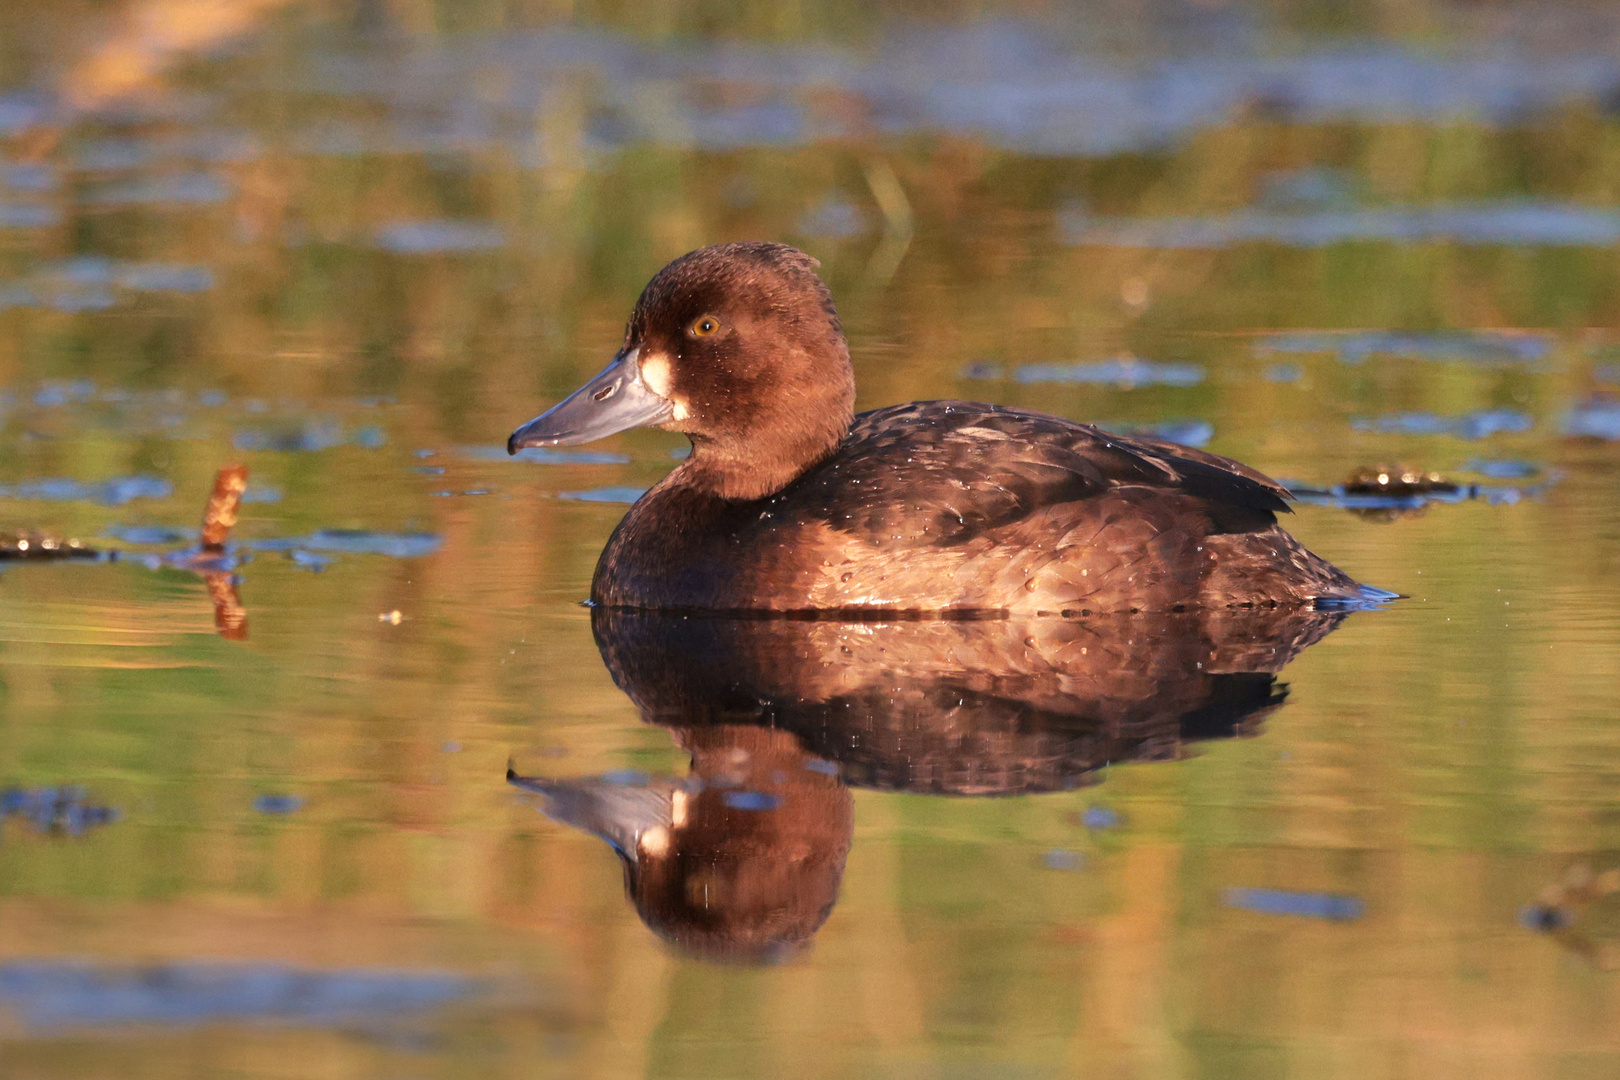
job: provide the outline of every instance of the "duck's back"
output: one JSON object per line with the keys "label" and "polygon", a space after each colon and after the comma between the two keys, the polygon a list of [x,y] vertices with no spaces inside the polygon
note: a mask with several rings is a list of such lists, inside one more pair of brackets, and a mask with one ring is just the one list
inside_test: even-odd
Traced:
{"label": "duck's back", "polygon": [[1272,480],[1229,459],[1155,439],[1119,436],[1045,414],[976,403],[937,401],[895,406],[860,415],[839,449],[779,493],[760,500],[727,501],[691,488],[678,469],[633,507],[604,550],[592,592],[599,603],[642,607],[799,610],[879,607],[923,611],[961,610],[1072,613],[1303,601],[1359,595],[1357,583],[1301,546],[1275,523],[1288,493]]}

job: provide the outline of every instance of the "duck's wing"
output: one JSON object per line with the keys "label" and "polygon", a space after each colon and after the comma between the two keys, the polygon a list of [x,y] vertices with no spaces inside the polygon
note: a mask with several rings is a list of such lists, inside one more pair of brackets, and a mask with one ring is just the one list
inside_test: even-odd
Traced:
{"label": "duck's wing", "polygon": [[1158,439],[1121,436],[1041,413],[977,403],[935,400],[890,407],[859,415],[847,440],[834,455],[772,500],[839,530],[884,546],[951,545],[1020,520],[1048,506],[1095,498],[1121,486],[1149,487],[1178,492],[1196,499],[1210,516],[1213,531],[1246,531],[1274,524],[1276,512],[1287,512],[1287,491],[1266,476],[1229,459]]}

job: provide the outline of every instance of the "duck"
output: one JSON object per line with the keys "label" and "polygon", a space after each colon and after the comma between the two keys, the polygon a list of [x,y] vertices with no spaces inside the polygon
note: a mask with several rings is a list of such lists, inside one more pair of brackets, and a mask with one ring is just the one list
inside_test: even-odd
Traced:
{"label": "duck", "polygon": [[576,445],[645,425],[684,434],[692,444],[688,457],[634,503],[609,537],[594,572],[589,601],[598,606],[652,610],[846,616],[1063,616],[1267,605],[1332,606],[1382,597],[1310,551],[1277,523],[1291,496],[1276,480],[1231,459],[1154,437],[1118,434],[1038,411],[960,400],[917,401],[854,414],[855,374],[839,316],[815,258],[787,244],[753,241],[706,246],[671,261],[650,280],[632,310],[621,346],[606,368],[558,404],[511,433],[507,450]]}

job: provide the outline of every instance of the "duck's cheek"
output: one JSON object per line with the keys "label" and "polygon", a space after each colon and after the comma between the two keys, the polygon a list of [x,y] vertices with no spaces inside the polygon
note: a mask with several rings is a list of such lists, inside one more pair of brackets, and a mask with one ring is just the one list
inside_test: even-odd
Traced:
{"label": "duck's cheek", "polygon": [[652,352],[643,356],[640,365],[641,378],[645,385],[654,393],[670,402],[671,412],[669,421],[660,426],[673,428],[690,417],[692,411],[686,398],[673,389],[672,362],[666,353]]}

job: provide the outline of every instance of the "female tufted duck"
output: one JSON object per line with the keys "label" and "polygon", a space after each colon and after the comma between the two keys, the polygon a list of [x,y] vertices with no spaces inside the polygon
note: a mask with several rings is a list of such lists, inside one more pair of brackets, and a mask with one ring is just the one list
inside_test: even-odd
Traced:
{"label": "female tufted duck", "polygon": [[915,402],[853,416],[854,377],[840,321],[813,258],[786,245],[760,242],[709,246],[674,260],[651,280],[633,310],[622,347],[611,365],[571,396],[511,434],[508,449],[582,443],[637,426],[653,425],[689,435],[692,455],[635,503],[613,533],[596,567],[591,598],[602,606],[693,610],[1064,614],[1360,600],[1368,595],[1355,581],[1305,548],[1275,523],[1289,493],[1272,479],[1235,461],[1157,439],[1119,436],[1043,413],[961,401]]}

